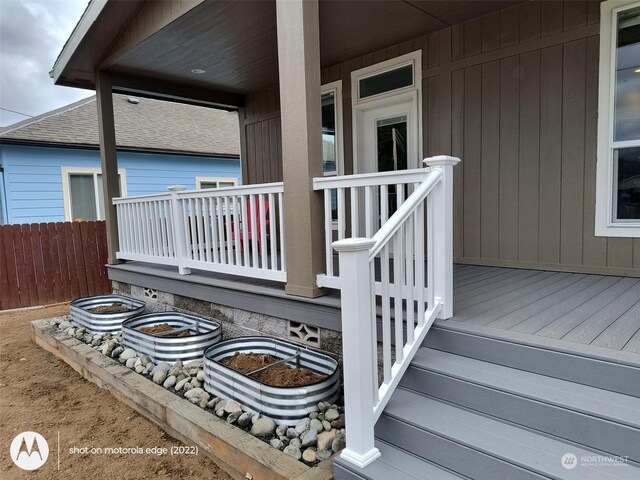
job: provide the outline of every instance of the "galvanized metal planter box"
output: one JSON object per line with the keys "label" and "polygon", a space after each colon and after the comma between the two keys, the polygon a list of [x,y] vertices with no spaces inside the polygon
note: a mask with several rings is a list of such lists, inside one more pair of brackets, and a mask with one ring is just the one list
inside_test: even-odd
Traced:
{"label": "galvanized metal planter box", "polygon": [[[204,351],[209,347],[219,342],[222,337],[222,329],[219,322],[176,312],[163,312],[141,315],[126,321],[123,325],[123,346],[134,349],[140,354],[146,354],[156,363],[162,361],[169,363],[173,363],[179,360],[184,362],[202,359]],[[151,327],[165,323],[176,328],[185,328],[191,332],[191,336],[179,337],[170,337],[159,334],[152,334],[141,332],[140,329],[144,327]]]}
{"label": "galvanized metal planter box", "polygon": [[[71,302],[70,306],[71,320],[77,324],[81,325],[89,332],[93,334],[102,333],[117,333],[121,330],[123,322],[132,317],[144,313],[146,305],[145,302],[124,296],[112,294],[113,295],[105,295],[79,298]],[[126,312],[116,313],[93,313],[89,310],[102,306],[107,306],[115,303],[120,303],[130,310]]]}
{"label": "galvanized metal planter box", "polygon": [[[293,425],[310,413],[318,410],[318,402],[323,401],[334,403],[339,397],[339,374],[337,361],[325,354],[285,341],[267,337],[239,337],[234,339],[224,341],[206,350],[204,362],[205,383],[204,388],[213,395],[235,400],[249,410],[262,413],[280,424]],[[291,357],[299,352],[297,365],[295,360],[291,360],[286,364],[309,369],[319,374],[328,376],[323,380],[313,384],[301,387],[273,387],[237,372],[218,362],[233,355],[237,352],[268,354],[284,359]]]}

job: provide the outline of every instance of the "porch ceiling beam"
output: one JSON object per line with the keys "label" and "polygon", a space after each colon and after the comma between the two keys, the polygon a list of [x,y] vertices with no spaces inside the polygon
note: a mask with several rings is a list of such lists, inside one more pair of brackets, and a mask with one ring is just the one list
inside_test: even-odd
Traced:
{"label": "porch ceiling beam", "polygon": [[321,134],[319,8],[317,0],[276,0],[276,10],[282,135],[282,150],[287,278],[286,292],[293,295],[315,297],[325,293],[316,285],[316,275],[323,270],[324,232],[323,205],[321,193],[312,191],[312,178],[322,176],[322,153]]}
{"label": "porch ceiling beam", "polygon": [[117,93],[134,94],[145,97],[203,106],[232,110],[242,107],[244,103],[244,95],[211,89],[204,86],[198,86],[168,82],[157,78],[134,75],[128,75],[117,73],[111,73],[110,76],[113,87],[113,91]]}

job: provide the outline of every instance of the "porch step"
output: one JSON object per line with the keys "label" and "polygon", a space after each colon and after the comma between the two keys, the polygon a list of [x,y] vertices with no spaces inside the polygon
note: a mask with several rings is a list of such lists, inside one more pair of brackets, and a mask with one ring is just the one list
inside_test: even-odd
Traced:
{"label": "porch step", "polygon": [[[490,333],[462,331],[450,325],[435,325],[430,332],[424,345],[417,353],[376,425],[376,444],[383,455],[362,470],[340,459],[336,460],[334,469],[337,479],[399,480],[406,479],[532,480],[537,479],[572,480],[640,480],[640,362],[631,357],[609,359],[604,355],[573,351],[504,338]],[[575,455],[577,466],[562,464],[565,454]],[[608,459],[626,457],[622,464],[611,466]]]}
{"label": "porch step", "polygon": [[[640,398],[640,356],[624,352],[617,352],[609,349],[600,356],[598,347],[590,347],[580,351],[581,346],[577,344],[575,351],[552,344],[546,345],[527,343],[523,340],[508,338],[508,334],[494,329],[478,328],[476,332],[470,332],[468,325],[457,329],[455,320],[436,324],[429,332],[424,345],[430,348],[450,353],[545,376]],[[537,338],[535,342],[543,342],[542,338]],[[615,354],[620,358],[612,358]]]}
{"label": "porch step", "polygon": [[427,348],[421,348],[402,379],[401,386],[419,393],[520,425],[614,455],[623,455],[640,462],[640,399],[635,397],[541,375]]}
{"label": "porch step", "polygon": [[559,439],[510,424],[501,420],[410,391],[400,387],[395,393],[376,426],[376,434],[382,440],[448,470],[475,480],[492,480],[501,479],[518,480],[545,479],[568,480],[600,480],[604,479],[633,480],[640,478],[640,468],[631,464],[616,467],[606,466],[578,465],[575,469],[566,469],[561,462],[563,456],[568,453],[574,454],[580,463],[582,456],[589,457],[602,453],[592,449],[587,449]]}
{"label": "porch step", "polygon": [[459,480],[468,478],[454,474],[390,444],[377,439],[376,444],[381,453],[381,457],[376,461],[362,469],[354,468],[338,459],[335,463],[334,476],[335,480],[349,480],[355,479],[372,480],[376,479],[397,480]]}

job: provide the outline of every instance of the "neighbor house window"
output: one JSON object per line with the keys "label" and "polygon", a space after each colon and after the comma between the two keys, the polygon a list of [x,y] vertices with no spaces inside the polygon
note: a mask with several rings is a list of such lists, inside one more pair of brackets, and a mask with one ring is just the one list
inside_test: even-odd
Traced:
{"label": "neighbor house window", "polygon": [[[63,192],[65,207],[65,219],[68,221],[78,221],[101,220],[105,220],[105,209],[103,192],[102,175],[100,169],[96,168],[86,168],[62,167],[63,188]],[[124,169],[119,169],[119,183],[120,191],[117,196],[122,196],[126,195],[126,183]]]}
{"label": "neighbor house window", "polygon": [[196,177],[196,189],[212,189],[237,186],[237,178],[230,177],[228,178],[206,177]]}
{"label": "neighbor house window", "polygon": [[605,236],[640,237],[640,2],[608,1],[601,4],[600,71],[597,178],[596,235]]}
{"label": "neighbor house window", "polygon": [[[323,176],[335,176],[343,173],[342,119],[342,100],[341,81],[321,86],[322,143],[322,150]],[[336,190],[332,190],[331,194],[332,198],[332,219],[337,222],[337,194]]]}

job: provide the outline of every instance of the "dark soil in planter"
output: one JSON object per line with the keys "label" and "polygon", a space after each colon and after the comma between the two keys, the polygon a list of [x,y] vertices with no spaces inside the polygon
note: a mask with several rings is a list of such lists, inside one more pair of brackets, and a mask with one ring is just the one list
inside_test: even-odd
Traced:
{"label": "dark soil in planter", "polygon": [[[309,385],[324,380],[327,376],[317,374],[310,369],[302,368],[295,368],[285,364],[281,364],[261,371],[251,375],[251,378],[270,386],[281,387],[295,387]],[[220,362],[225,366],[243,374],[247,374],[264,367],[279,361],[283,359],[267,354],[241,353],[237,352],[234,356],[226,358]]]}
{"label": "dark soil in planter", "polygon": [[[165,323],[147,327],[143,327],[138,330],[140,331],[152,335],[169,331],[174,329],[177,327],[173,327],[166,323]],[[192,335],[190,331],[184,330],[179,332],[172,334],[163,335],[163,337],[187,337]]]}
{"label": "dark soil in planter", "polygon": [[102,305],[88,310],[92,313],[99,314],[106,314],[121,313],[130,311],[130,309],[121,303],[116,302],[110,305]]}

